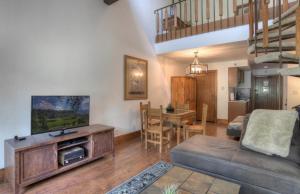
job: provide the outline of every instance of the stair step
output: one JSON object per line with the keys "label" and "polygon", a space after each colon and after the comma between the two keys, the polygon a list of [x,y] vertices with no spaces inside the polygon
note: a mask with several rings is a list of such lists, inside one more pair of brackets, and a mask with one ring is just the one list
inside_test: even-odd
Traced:
{"label": "stair step", "polygon": [[279,63],[281,59],[282,63],[291,64],[299,64],[300,57],[299,57],[294,54],[288,53],[289,52],[284,52],[280,54],[281,53],[278,52],[274,53],[267,53],[269,54],[259,56],[254,59],[254,61],[256,64],[265,63]]}
{"label": "stair step", "polygon": [[[298,7],[299,6],[297,2],[295,5],[290,8],[285,12],[281,14],[281,19],[284,19],[290,16],[296,12],[296,10]],[[278,23],[279,21],[279,17],[278,17],[273,20],[273,24]]]}
{"label": "stair step", "polygon": [[[292,38],[294,38],[296,34],[296,26],[292,26],[292,27],[287,29],[283,31],[282,32],[282,40]],[[269,40],[270,42],[273,41],[279,40],[279,34],[278,30],[276,31],[269,32]],[[262,40],[263,38],[263,34],[259,34],[257,37],[257,40]],[[254,40],[250,41],[253,42],[254,42]]]}
{"label": "stair step", "polygon": [[[256,44],[256,48],[258,52],[278,52],[279,50],[279,42],[277,41],[278,42],[273,42],[269,43],[268,47],[263,47],[263,42],[259,42]],[[296,45],[295,41],[291,42],[292,41],[282,41],[282,51],[292,51],[296,50]],[[252,45],[248,47],[248,54],[253,54],[255,51],[255,44],[252,44]]]}
{"label": "stair step", "polygon": [[[296,16],[292,16],[287,18],[283,20],[282,19],[281,26],[284,27],[289,27],[289,26],[291,27],[295,26],[296,22]],[[273,24],[269,26],[269,31],[274,30],[279,28],[279,23],[275,23],[277,24]],[[263,29],[259,29],[258,31],[257,29],[257,34],[262,33],[263,33]]]}
{"label": "stair step", "polygon": [[286,68],[279,70],[279,73],[283,76],[293,76],[300,77],[300,67],[296,67],[292,68]]}

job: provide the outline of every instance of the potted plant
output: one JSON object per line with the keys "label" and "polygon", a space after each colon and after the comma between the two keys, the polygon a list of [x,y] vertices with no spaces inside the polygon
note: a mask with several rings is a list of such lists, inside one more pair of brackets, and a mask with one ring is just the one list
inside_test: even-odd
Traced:
{"label": "potted plant", "polygon": [[171,103],[169,103],[166,109],[166,112],[169,113],[173,113],[174,112],[174,108]]}
{"label": "potted plant", "polygon": [[170,185],[164,188],[163,194],[177,194],[177,190],[176,192],[178,186],[173,184],[171,185]]}

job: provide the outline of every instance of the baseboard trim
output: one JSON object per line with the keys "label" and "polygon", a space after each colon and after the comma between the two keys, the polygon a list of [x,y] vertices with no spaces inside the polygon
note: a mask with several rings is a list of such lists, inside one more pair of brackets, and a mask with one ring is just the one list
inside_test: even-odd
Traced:
{"label": "baseboard trim", "polygon": [[4,181],[5,169],[3,168],[4,169],[0,169],[0,183],[3,183]]}
{"label": "baseboard trim", "polygon": [[228,120],[226,119],[217,119],[217,124],[229,125],[228,124]]}
{"label": "baseboard trim", "polygon": [[122,135],[115,137],[115,144],[118,145],[126,142],[136,138],[140,136],[140,131],[137,131],[133,132]]}

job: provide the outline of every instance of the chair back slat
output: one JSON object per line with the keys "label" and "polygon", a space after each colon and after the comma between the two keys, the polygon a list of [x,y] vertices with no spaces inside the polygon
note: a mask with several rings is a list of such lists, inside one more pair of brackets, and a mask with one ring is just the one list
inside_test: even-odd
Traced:
{"label": "chair back slat", "polygon": [[203,126],[206,126],[207,116],[208,109],[208,105],[207,104],[203,104],[202,111],[202,121],[201,121]]}
{"label": "chair back slat", "polygon": [[141,101],[140,104],[140,112],[141,126],[141,130],[143,130],[147,128],[148,128],[148,119],[149,117],[148,118],[149,113],[148,115],[149,107],[149,103],[147,104],[143,104]]}
{"label": "chair back slat", "polygon": [[149,105],[148,108],[149,108],[148,113],[149,111],[149,121],[150,123],[152,119],[156,119],[160,121],[160,126],[162,130],[163,122],[163,107],[164,106],[160,105],[160,108],[151,108],[151,105]]}
{"label": "chair back slat", "polygon": [[190,109],[190,105],[188,104],[183,104],[179,105],[176,105],[176,110],[179,111],[177,110],[182,111],[189,111]]}

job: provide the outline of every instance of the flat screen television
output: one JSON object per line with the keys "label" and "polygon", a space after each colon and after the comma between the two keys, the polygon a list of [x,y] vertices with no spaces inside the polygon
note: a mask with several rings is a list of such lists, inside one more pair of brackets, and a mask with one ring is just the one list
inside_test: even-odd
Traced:
{"label": "flat screen television", "polygon": [[89,125],[90,97],[88,96],[32,96],[31,124],[31,135],[35,134],[51,132],[60,131],[60,134],[54,136],[64,135],[66,129],[75,128],[81,127]]}

